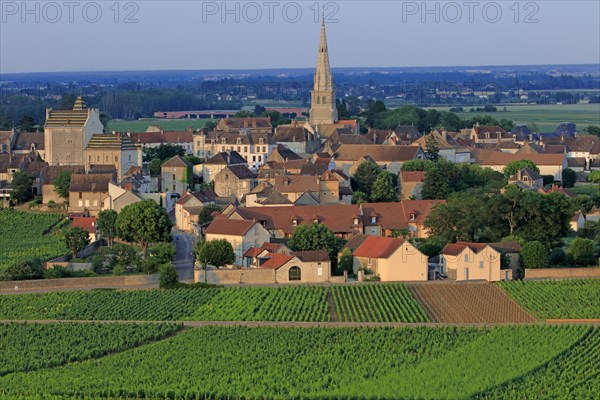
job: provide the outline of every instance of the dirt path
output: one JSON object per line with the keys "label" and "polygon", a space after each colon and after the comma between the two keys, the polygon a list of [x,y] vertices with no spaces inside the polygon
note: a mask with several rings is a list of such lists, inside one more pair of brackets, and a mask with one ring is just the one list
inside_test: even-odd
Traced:
{"label": "dirt path", "polygon": [[226,327],[235,326],[258,327],[278,327],[301,328],[324,327],[341,328],[364,327],[390,327],[394,328],[407,327],[443,327],[447,326],[464,327],[492,327],[497,326],[532,325],[541,325],[548,324],[552,325],[575,324],[587,324],[600,326],[600,320],[596,319],[592,320],[549,320],[545,322],[527,323],[522,323],[518,324],[512,323],[404,323],[350,322],[292,322],[270,321],[136,321],[114,320],[100,320],[96,321],[92,320],[0,320],[0,324],[17,323],[34,323],[45,324],[68,323],[94,323],[101,324],[112,323],[133,324],[166,323],[176,323],[188,327],[222,326]]}
{"label": "dirt path", "polygon": [[331,319],[332,322],[339,322],[339,319],[336,307],[334,302],[333,297],[331,290],[327,290],[327,300],[329,312]]}

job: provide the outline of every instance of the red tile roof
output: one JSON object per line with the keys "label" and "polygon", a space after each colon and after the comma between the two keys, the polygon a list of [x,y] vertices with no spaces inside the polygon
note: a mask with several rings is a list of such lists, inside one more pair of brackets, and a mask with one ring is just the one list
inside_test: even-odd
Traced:
{"label": "red tile roof", "polygon": [[426,176],[426,171],[400,171],[400,176],[401,182],[414,182],[418,183],[419,182],[423,182]]}
{"label": "red tile roof", "polygon": [[71,223],[72,227],[78,227],[88,232],[89,233],[96,233],[96,222],[97,218],[95,217],[74,217]]}
{"label": "red tile roof", "polygon": [[261,265],[261,268],[273,269],[277,269],[281,267],[294,258],[294,256],[283,254],[273,253],[275,254],[272,254],[270,259],[265,262]]}
{"label": "red tile roof", "polygon": [[404,242],[404,240],[397,238],[392,238],[373,236],[368,236],[364,242],[354,251],[354,256],[360,257],[377,258],[387,258],[397,250]]}
{"label": "red tile roof", "polygon": [[488,244],[484,243],[459,242],[453,244],[448,244],[442,249],[442,254],[455,256],[459,255],[462,251],[468,247],[475,253],[478,253],[482,250],[488,246]]}

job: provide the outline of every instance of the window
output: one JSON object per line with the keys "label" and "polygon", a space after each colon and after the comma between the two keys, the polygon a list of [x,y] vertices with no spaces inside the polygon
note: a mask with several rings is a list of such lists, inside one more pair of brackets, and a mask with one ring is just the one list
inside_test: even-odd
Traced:
{"label": "window", "polygon": [[78,206],[81,207],[83,207],[83,201],[81,200],[78,201]]}
{"label": "window", "polygon": [[415,213],[411,213],[410,216],[410,220],[414,220],[413,221],[417,218],[416,217]]}
{"label": "window", "polygon": [[377,218],[374,216],[372,217],[371,218],[371,223],[376,223]]}
{"label": "window", "polygon": [[90,204],[89,200],[85,200],[85,207],[89,207],[90,205]]}
{"label": "window", "polygon": [[480,261],[479,264],[479,268],[482,269],[484,268],[484,261]]}
{"label": "window", "polygon": [[292,222],[293,226],[297,226],[298,222],[298,221],[297,219],[293,219]]}
{"label": "window", "polygon": [[94,200],[93,202],[93,206],[96,207],[98,206],[98,200]]}
{"label": "window", "polygon": [[128,161],[131,161],[131,155],[128,156]]}
{"label": "window", "polygon": [[244,146],[244,152],[248,152],[248,146]]}
{"label": "window", "polygon": [[254,154],[252,157],[252,161],[255,162],[256,162],[256,157]]}
{"label": "window", "polygon": [[259,138],[259,143],[261,146],[264,142],[264,139],[263,138]]}
{"label": "window", "polygon": [[464,262],[467,263],[469,262],[469,254],[465,254],[464,257]]}
{"label": "window", "polygon": [[294,266],[290,268],[289,273],[289,281],[300,281],[301,279],[301,270],[298,266]]}
{"label": "window", "polygon": [[226,138],[221,138],[221,142],[222,144],[226,144]]}
{"label": "window", "polygon": [[109,160],[109,156],[105,156],[105,161],[108,162]]}
{"label": "window", "polygon": [[176,176],[173,172],[172,176],[172,180],[175,181],[176,180]]}
{"label": "window", "polygon": [[79,194],[78,198],[81,199],[82,199],[82,192],[79,192]]}
{"label": "window", "polygon": [[358,225],[359,221],[359,219],[358,218],[354,218],[354,225]]}
{"label": "window", "polygon": [[172,188],[174,193],[176,190],[176,184],[175,185],[174,183]]}
{"label": "window", "polygon": [[238,153],[241,152],[241,146],[237,146],[237,151]]}
{"label": "window", "polygon": [[98,154],[97,159],[97,161],[100,162],[100,157]]}
{"label": "window", "polygon": [[228,174],[225,174],[225,180],[228,180]]}
{"label": "window", "polygon": [[118,156],[115,156],[115,162],[118,162]]}
{"label": "window", "polygon": [[224,152],[225,152],[225,146],[221,146],[221,151]]}
{"label": "window", "polygon": [[262,162],[262,156],[259,155],[258,158],[258,162]]}
{"label": "window", "polygon": [[92,161],[92,157],[90,154],[88,157],[88,161],[91,162]]}
{"label": "window", "polygon": [[319,267],[318,269],[317,267],[317,274],[318,276],[322,276],[323,274],[323,268]]}
{"label": "window", "polygon": [[242,142],[241,138],[237,138],[236,143],[237,144],[241,144]]}

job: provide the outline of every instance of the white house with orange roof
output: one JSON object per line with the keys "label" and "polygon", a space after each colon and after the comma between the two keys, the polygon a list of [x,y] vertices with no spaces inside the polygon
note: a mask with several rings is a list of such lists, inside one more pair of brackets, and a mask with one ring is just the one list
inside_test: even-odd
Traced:
{"label": "white house with orange roof", "polygon": [[442,274],[447,275],[448,279],[459,281],[479,280],[492,281],[498,281],[512,278],[512,270],[501,270],[501,253],[488,244],[483,243],[458,242],[453,244],[447,244],[443,249],[440,255],[440,265]]}

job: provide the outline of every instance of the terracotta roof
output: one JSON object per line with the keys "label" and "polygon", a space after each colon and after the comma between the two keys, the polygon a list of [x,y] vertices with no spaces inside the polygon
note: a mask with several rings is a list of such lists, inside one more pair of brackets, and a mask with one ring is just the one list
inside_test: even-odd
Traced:
{"label": "terracotta roof", "polygon": [[503,253],[516,253],[520,252],[522,247],[519,242],[513,241],[509,242],[503,242],[489,243],[490,246],[496,250]]}
{"label": "terracotta roof", "polygon": [[284,176],[280,175],[275,177],[275,181],[273,185],[275,189],[282,193],[291,193],[289,192],[301,193],[306,191],[319,192],[320,185],[318,177],[307,175],[288,175]]}
{"label": "terracotta roof", "polygon": [[176,155],[161,165],[161,168],[168,167],[192,167],[193,165],[188,161],[184,159],[180,156]]}
{"label": "terracotta roof", "polygon": [[96,233],[96,222],[97,218],[95,217],[74,217],[71,222],[72,227],[78,227],[90,233]]}
{"label": "terracotta roof", "polygon": [[476,134],[479,139],[491,139],[508,138],[512,138],[512,134],[507,132],[502,128],[498,126],[477,126],[473,128]]}
{"label": "terracotta roof", "polygon": [[236,129],[247,128],[271,128],[272,126],[269,117],[244,117],[240,118],[226,118],[218,121],[219,126],[222,124],[230,128]]}
{"label": "terracotta roof", "polygon": [[276,128],[273,138],[276,142],[305,142],[314,140],[314,135],[302,126],[284,125]]}
{"label": "terracotta roof", "polygon": [[245,235],[256,223],[256,221],[250,220],[221,219],[220,219],[214,219],[206,229],[205,233],[208,234],[234,235],[241,236]]}
{"label": "terracotta roof", "polygon": [[586,165],[587,161],[585,157],[567,157],[567,163],[569,168],[584,168]]}
{"label": "terracotta roof", "polygon": [[357,161],[362,157],[369,156],[377,162],[401,162],[415,159],[419,153],[420,147],[418,146],[400,146],[378,145],[369,145],[369,146],[354,144],[342,144],[337,150],[334,156],[336,160],[343,161]]}
{"label": "terracotta roof", "polygon": [[380,258],[387,258],[397,250],[404,242],[404,240],[396,238],[391,238],[375,236],[368,236],[360,246],[354,251],[353,255],[357,257]]}
{"label": "terracotta roof", "polygon": [[351,135],[340,135],[337,139],[337,143],[344,144],[354,144],[373,145],[374,143],[368,139],[363,135],[357,134],[353,134]]}
{"label": "terracotta roof", "polygon": [[175,145],[185,143],[193,143],[193,132],[189,130],[185,131],[170,131],[148,132],[129,132],[127,133],[132,143],[137,144],[173,144]]}
{"label": "terracotta roof", "polygon": [[85,171],[85,167],[81,165],[69,165],[67,166],[48,166],[42,171],[43,179],[43,184],[45,185],[49,184],[53,184],[56,179],[61,172],[65,170],[69,171],[73,174],[83,174]]}
{"label": "terracotta roof", "polygon": [[34,144],[37,150],[44,150],[45,146],[44,137],[44,132],[19,132],[15,141],[13,148],[13,150],[27,150],[31,149],[32,145]]}
{"label": "terracotta roof", "polygon": [[351,252],[353,252],[370,236],[362,234],[360,234],[355,236],[351,239],[343,246],[342,250],[346,248],[350,249]]}
{"label": "terracotta roof", "polygon": [[71,181],[69,191],[72,192],[108,192],[108,188],[109,184],[113,179],[113,174],[71,174]]}
{"label": "terracotta roof", "polygon": [[499,151],[479,149],[472,149],[472,155],[478,164],[486,166],[501,166],[509,164],[510,162],[522,160],[528,160],[539,166],[544,165],[549,165],[558,166],[562,165],[565,159],[564,154],[512,154]]}
{"label": "terracotta roof", "polygon": [[254,179],[257,175],[249,169],[246,165],[231,165],[227,166],[217,173],[217,176],[228,173],[228,172],[232,174],[239,179]]}
{"label": "terracotta roof", "polygon": [[401,182],[412,182],[416,183],[423,182],[426,176],[426,171],[400,171],[400,178]]}
{"label": "terracotta roof", "polygon": [[442,249],[442,254],[449,255],[457,256],[464,250],[469,247],[473,252],[478,253],[482,250],[488,246],[488,244],[484,243],[460,242],[452,244],[448,244]]}
{"label": "terracotta roof", "polygon": [[287,254],[272,253],[267,261],[262,264],[261,263],[261,268],[272,269],[278,269],[294,258],[294,256],[286,255]]}
{"label": "terracotta roof", "polygon": [[246,165],[247,161],[236,151],[231,151],[229,152],[221,152],[216,154],[204,163],[206,164],[227,165],[236,165],[241,164]]}
{"label": "terracotta roof", "polygon": [[290,254],[298,258],[303,262],[324,262],[331,261],[327,250],[311,250],[307,251],[295,251]]}

